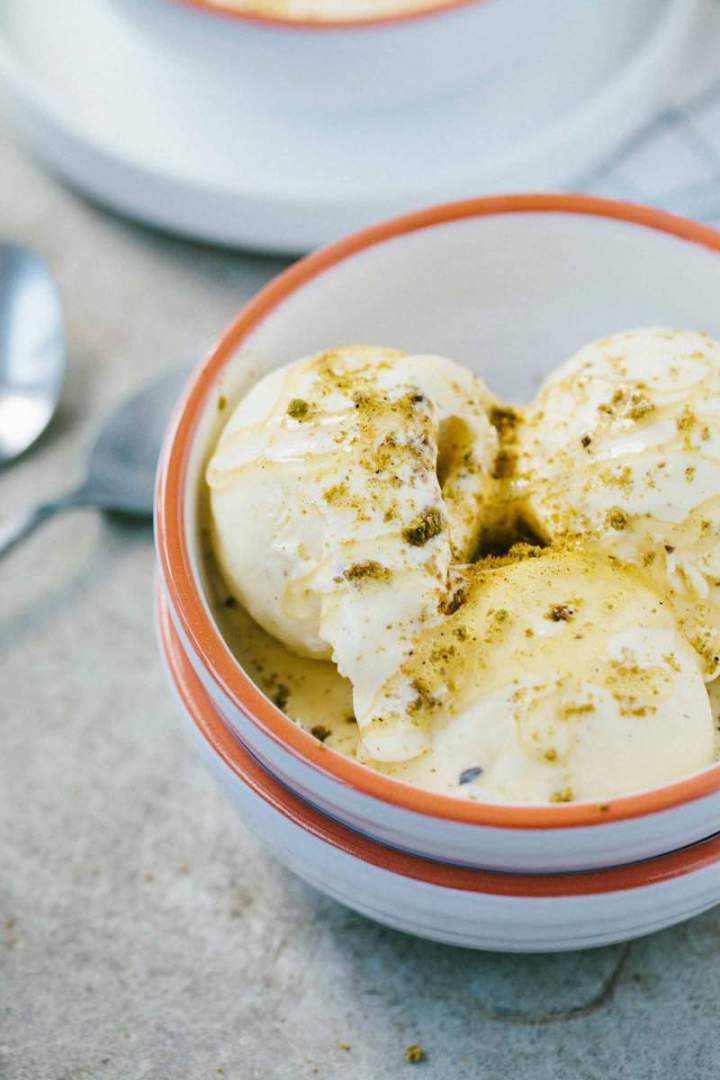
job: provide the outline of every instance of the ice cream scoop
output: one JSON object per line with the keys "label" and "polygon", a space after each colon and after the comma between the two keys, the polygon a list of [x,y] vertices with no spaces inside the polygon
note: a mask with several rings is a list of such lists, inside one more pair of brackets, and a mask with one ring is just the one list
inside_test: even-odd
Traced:
{"label": "ice cream scoop", "polygon": [[584,347],[546,381],[529,410],[519,436],[520,447],[516,486],[534,528],[548,541],[572,541],[596,547],[642,569],[671,603],[685,632],[703,660],[705,677],[712,680],[720,670],[720,344],[704,333],[662,329],[642,329],[610,336]]}
{"label": "ice cream scoop", "polygon": [[379,692],[362,746],[371,746],[375,734],[405,723],[406,716],[428,736],[428,749],[417,760],[393,767],[391,775],[421,787],[474,800],[528,804],[606,798],[659,785],[712,763],[714,750],[713,719],[697,656],[677,628],[671,611],[648,585],[640,572],[596,552],[518,547],[505,557],[466,568],[456,612],[419,634],[413,652]]}
{"label": "ice cream scoop", "polygon": [[[437,356],[411,356],[389,349],[359,346],[329,351],[297,361],[262,378],[236,408],[225,427],[207,468],[214,550],[229,589],[264,629],[301,656],[332,659],[353,684],[355,713],[362,733],[374,694],[405,657],[420,627],[437,620],[452,602],[451,563],[468,559],[479,541],[499,440],[488,415],[494,400],[478,378],[452,361]],[[422,751],[426,736],[409,722],[373,739],[373,753],[379,760],[404,760]]]}

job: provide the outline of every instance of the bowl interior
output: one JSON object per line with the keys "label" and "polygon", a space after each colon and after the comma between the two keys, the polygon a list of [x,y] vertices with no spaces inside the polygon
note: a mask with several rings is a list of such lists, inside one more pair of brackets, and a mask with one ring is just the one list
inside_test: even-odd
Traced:
{"label": "bowl interior", "polygon": [[[580,197],[527,196],[475,202],[416,215],[370,230],[295,266],[256,298],[226,334],[195,387],[198,420],[192,432],[185,492],[185,538],[196,583],[203,581],[197,531],[198,493],[209,446],[228,413],[217,411],[218,396],[226,397],[228,410],[260,373],[309,353],[346,343],[366,342],[447,355],[475,370],[504,399],[520,403],[531,398],[544,376],[584,343],[613,332],[643,325],[663,325],[701,329],[719,337],[720,238],[715,232],[652,212]],[[672,803],[701,793],[679,782]],[[214,621],[206,594],[203,601],[209,621]]]}
{"label": "bowl interior", "polygon": [[498,395],[520,403],[531,398],[544,376],[584,343],[614,331],[649,325],[668,325],[720,332],[720,260],[714,252],[694,243],[629,222],[573,213],[523,213],[488,215],[447,222],[400,235],[360,251],[309,280],[265,316],[244,340],[243,347],[263,359],[263,367],[280,364],[314,351],[349,342],[381,343],[415,352],[436,352],[460,361],[481,375]]}

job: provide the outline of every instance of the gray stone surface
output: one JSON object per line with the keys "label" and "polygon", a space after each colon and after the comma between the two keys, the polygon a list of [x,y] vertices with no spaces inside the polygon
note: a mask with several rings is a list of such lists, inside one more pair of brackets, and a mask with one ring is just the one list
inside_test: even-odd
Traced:
{"label": "gray stone surface", "polygon": [[[152,622],[153,560],[150,531],[85,513],[49,524],[0,567],[0,1076],[4,1080],[330,1080],[371,1080],[419,1075],[436,1080],[607,1080],[709,1080],[720,1073],[717,1003],[720,998],[720,913],[629,946],[557,957],[503,957],[439,947],[379,928],[313,892],[263,855],[216,791],[184,741],[157,657]],[[0,476],[1,513],[58,490],[77,474],[82,448],[105,410],[147,375],[198,355],[246,298],[281,266],[277,261],[184,245],[114,219],[77,199],[43,174],[0,132],[0,234],[31,244],[47,257],[58,277],[67,312],[71,368],[60,416],[40,445],[24,460]],[[418,1041],[428,1053],[424,1064],[406,1065],[403,1048]]]}

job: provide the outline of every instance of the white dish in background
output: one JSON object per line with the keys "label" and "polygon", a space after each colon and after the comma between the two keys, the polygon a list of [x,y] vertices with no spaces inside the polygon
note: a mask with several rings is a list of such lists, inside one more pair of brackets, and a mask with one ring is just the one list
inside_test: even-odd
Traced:
{"label": "white dish in background", "polygon": [[[64,178],[99,201],[143,221],[199,239],[284,252],[306,250],[381,217],[424,204],[496,189],[562,186],[590,166],[652,114],[668,88],[702,6],[698,0],[603,0],[603,10],[616,9],[593,33],[575,41],[570,65],[548,48],[520,71],[509,65],[493,83],[430,104],[384,111],[359,110],[336,116],[295,107],[282,94],[276,101],[234,67],[232,80],[223,65],[195,64],[118,8],[120,0],[6,0],[0,11],[0,76],[17,127],[37,153]],[[516,0],[491,0],[486,8],[510,8]],[[571,27],[588,28],[583,20],[566,20]],[[482,15],[485,4],[466,8]]]}
{"label": "white dish in background", "polygon": [[270,776],[226,729],[187,660],[162,602],[159,611],[159,634],[166,667],[184,715],[209,768],[246,825],[258,837],[266,850],[314,887],[369,918],[402,931],[453,945],[498,951],[529,952],[563,951],[604,945],[649,934],[707,910],[720,901],[720,838],[714,837],[692,847],[639,864],[581,874],[525,875],[486,872],[451,866],[400,853],[361,836],[312,809]]}
{"label": "white dish in background", "polygon": [[[485,95],[493,83],[507,90],[510,78],[523,93],[527,74],[543,66],[543,90],[548,104],[586,95],[589,89],[607,77],[609,63],[614,70],[644,37],[667,0],[581,0],[491,0],[436,0],[436,9],[333,25],[319,19],[305,22],[282,19],[281,13],[251,17],[246,13],[223,14],[209,0],[114,0],[117,7],[163,49],[172,49],[196,78],[222,79],[236,104],[240,92],[254,105],[270,101],[276,110],[297,110],[298,106],[331,114],[369,108],[386,110],[413,103],[426,107],[448,95],[465,91]],[[522,107],[532,111],[535,103],[525,94]]]}
{"label": "white dish in background", "polygon": [[226,723],[269,771],[324,813],[383,843],[448,862],[505,871],[551,872],[605,867],[644,859],[691,844],[715,832],[720,811],[720,763],[651,791],[612,799],[546,806],[508,806],[437,795],[397,782],[328,749],[286,717],[257,688],[230,653],[205,595],[196,502],[207,449],[221,419],[216,400],[222,392],[231,407],[258,372],[348,341],[369,341],[399,348],[448,356],[476,371],[503,400],[529,401],[543,377],[585,342],[629,327],[661,325],[703,329],[720,338],[720,232],[654,210],[574,195],[529,195],[488,198],[433,208],[368,229],[297,263],[258,294],[228,329],[213,352],[192,378],[168,436],[158,492],[156,529],[163,590],[186,654]]}

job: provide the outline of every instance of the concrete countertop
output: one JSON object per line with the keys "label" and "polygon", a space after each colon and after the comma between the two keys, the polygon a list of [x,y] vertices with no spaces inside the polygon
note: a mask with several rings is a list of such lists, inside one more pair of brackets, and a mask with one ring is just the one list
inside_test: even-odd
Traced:
{"label": "concrete countertop", "polygon": [[[153,558],[150,530],[83,512],[48,524],[0,566],[0,1072],[2,1080],[370,1080],[415,1076],[438,1080],[666,1080],[715,1078],[720,1071],[717,1011],[720,998],[720,911],[628,946],[560,956],[512,957],[450,949],[382,929],[313,892],[264,855],[213,786],[185,740],[157,657],[153,625]],[[63,489],[79,474],[84,447],[104,412],[148,375],[198,356],[244,301],[283,265],[278,260],[215,251],[166,238],[110,217],[60,187],[23,154],[0,128],[0,235],[31,245],[46,257],[57,277],[67,313],[70,364],[62,409],[51,429],[29,456],[0,475],[2,514]],[[427,1051],[422,1064],[406,1064],[404,1050],[417,1042]]]}

